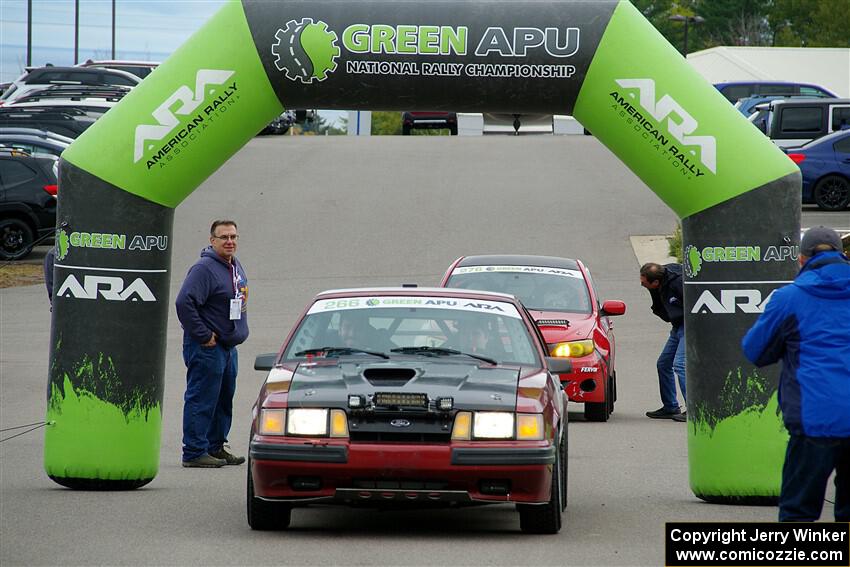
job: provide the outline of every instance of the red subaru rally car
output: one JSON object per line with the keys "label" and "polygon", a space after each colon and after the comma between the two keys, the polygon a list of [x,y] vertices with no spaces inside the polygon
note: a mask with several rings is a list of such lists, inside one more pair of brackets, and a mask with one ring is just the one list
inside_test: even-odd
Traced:
{"label": "red subaru rally car", "polygon": [[567,491],[567,400],[555,373],[569,370],[570,360],[551,358],[530,315],[518,300],[509,295],[438,288],[376,288],[322,292],[310,303],[278,353],[258,356],[254,368],[270,371],[253,409],[247,485],[248,525],[259,530],[288,528],[293,507],[321,504],[424,507],[516,503],[522,532],[553,533],[559,532]]}
{"label": "red subaru rally car", "polygon": [[580,260],[543,256],[515,255],[480,255],[459,258],[450,266],[441,283],[443,287],[485,290],[512,294],[519,298],[532,315],[544,337],[551,356],[567,358],[572,361],[572,371],[560,374],[570,401],[584,403],[584,416],[589,421],[607,421],[614,408],[616,399],[615,340],[611,316],[625,314],[625,304],[618,300],[600,301],[588,269]]}

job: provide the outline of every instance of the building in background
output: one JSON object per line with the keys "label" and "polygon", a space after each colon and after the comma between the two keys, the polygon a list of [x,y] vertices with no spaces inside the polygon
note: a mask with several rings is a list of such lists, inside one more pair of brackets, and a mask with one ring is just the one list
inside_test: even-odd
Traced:
{"label": "building in background", "polygon": [[734,47],[722,46],[688,54],[687,60],[700,74],[713,84],[722,82],[754,80],[812,83],[822,86],[844,98],[850,97],[850,48],[802,48],[780,47]]}

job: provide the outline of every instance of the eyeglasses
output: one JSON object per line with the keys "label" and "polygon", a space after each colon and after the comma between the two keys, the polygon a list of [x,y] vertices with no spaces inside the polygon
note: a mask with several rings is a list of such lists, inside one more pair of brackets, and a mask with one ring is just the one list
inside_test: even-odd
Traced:
{"label": "eyeglasses", "polygon": [[240,235],[223,235],[221,236],[213,236],[213,238],[224,241],[230,241],[230,240],[234,241],[234,242],[238,240],[239,236]]}

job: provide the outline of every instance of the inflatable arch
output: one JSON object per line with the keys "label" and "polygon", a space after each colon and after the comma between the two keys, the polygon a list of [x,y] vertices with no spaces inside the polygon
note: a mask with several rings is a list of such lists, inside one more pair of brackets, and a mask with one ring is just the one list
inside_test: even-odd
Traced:
{"label": "inflatable arch", "polygon": [[359,2],[242,0],[228,3],[156,71],[65,151],[62,164],[47,419],[44,466],[51,480],[72,488],[123,489],[140,487],[156,477],[159,457],[173,209],[284,108],[443,109],[457,111],[572,114],[684,219],[690,482],[695,495],[712,502],[771,501],[777,497],[786,436],[776,406],[777,373],[756,372],[743,358],[738,344],[773,289],[794,278],[800,221],[800,174],[798,168],[751,125],[674,50],[628,1],[528,1],[506,0],[405,2],[365,0]]}

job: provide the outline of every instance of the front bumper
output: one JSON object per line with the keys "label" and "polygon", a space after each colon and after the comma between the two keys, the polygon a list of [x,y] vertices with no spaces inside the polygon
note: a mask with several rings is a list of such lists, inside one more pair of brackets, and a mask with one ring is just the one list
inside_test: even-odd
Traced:
{"label": "front bumper", "polygon": [[559,375],[561,381],[570,401],[582,403],[589,402],[605,402],[605,373],[602,361],[597,355],[593,354],[585,357],[573,359],[573,372]]}
{"label": "front bumper", "polygon": [[430,502],[508,502],[541,503],[549,500],[552,465],[555,460],[555,448],[550,442],[501,442],[436,444],[350,443],[346,440],[271,440],[267,437],[254,438],[249,449],[255,494],[260,498],[300,503],[321,502],[348,504],[358,502],[391,503]]}

